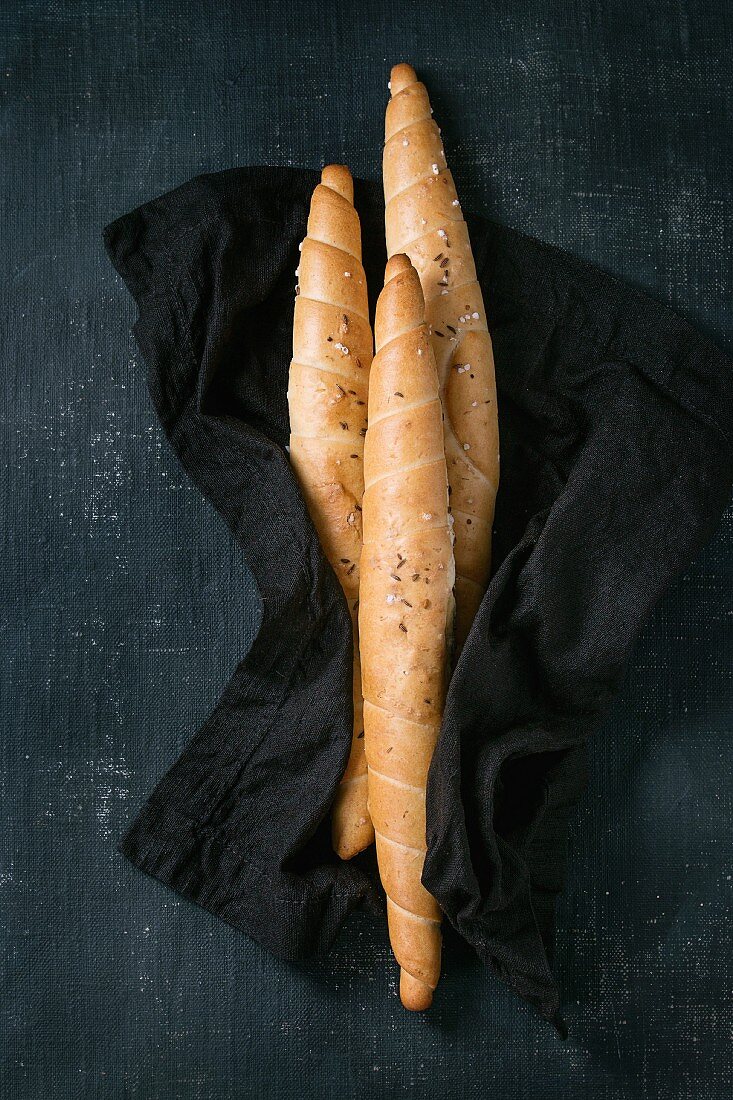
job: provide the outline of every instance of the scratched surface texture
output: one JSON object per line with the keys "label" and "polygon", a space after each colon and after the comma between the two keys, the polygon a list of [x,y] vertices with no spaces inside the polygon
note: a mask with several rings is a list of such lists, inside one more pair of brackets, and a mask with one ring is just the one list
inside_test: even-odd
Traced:
{"label": "scratched surface texture", "polygon": [[455,1097],[722,1100],[732,1095],[730,973],[731,697],[731,520],[660,604],[638,645],[623,694],[593,748],[590,786],[571,833],[571,879],[560,912],[558,966],[570,1036],[565,1045],[451,940],[437,1005],[426,1018],[407,1017],[398,1006],[383,928],[357,916],[323,967],[293,968],[132,869],[115,851],[115,841],[204,717],[258,629],[258,597],[223,524],[185,479],[161,440],[130,331],[135,308],[103,253],[100,229],[115,216],[202,171],[263,162],[309,166],[345,159],[359,175],[377,177],[388,65],[407,56],[428,79],[464,204],[580,254],[671,303],[730,351],[733,341],[730,304],[733,18],[726,0],[681,3],[595,2],[343,4],[36,0],[0,5],[2,117],[2,550],[2,831],[0,835],[2,954],[0,1095],[13,1100],[89,1097],[218,1100],[233,1097]]}

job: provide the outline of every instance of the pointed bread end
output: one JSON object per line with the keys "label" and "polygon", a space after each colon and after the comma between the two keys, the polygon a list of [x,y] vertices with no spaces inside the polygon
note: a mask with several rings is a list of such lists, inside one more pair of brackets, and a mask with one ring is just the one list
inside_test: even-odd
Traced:
{"label": "pointed bread end", "polygon": [[353,205],[354,195],[353,180],[349,169],[343,165],[332,164],[324,167],[321,174],[321,183],[339,194]]}
{"label": "pointed bread end", "polygon": [[417,76],[413,67],[406,63],[400,63],[392,67],[391,71],[390,88],[393,97],[406,87],[417,82]]}
{"label": "pointed bread end", "polygon": [[400,974],[400,997],[403,1007],[410,1011],[425,1011],[430,1008],[433,998],[433,990],[426,984],[412,975],[407,970],[401,969]]}
{"label": "pointed bread end", "polygon": [[385,271],[384,283],[385,285],[398,275],[412,269],[412,265],[409,257],[405,254],[397,254],[389,259],[386,266]]}

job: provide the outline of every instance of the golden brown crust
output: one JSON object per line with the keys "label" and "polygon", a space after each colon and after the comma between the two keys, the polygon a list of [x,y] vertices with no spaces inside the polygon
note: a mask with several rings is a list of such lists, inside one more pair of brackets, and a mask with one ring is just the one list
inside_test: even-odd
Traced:
{"label": "golden brown crust", "polygon": [[313,190],[306,238],[302,244],[294,318],[293,351],[288,390],[291,460],[327,559],[338,576],[348,602],[354,630],[353,698],[354,719],[350,757],[332,811],[333,846],[342,858],[350,858],[373,842],[374,835],[367,808],[367,784],[357,618],[362,538],[363,456],[367,417],[368,379],[372,355],[372,337],[369,323],[366,282],[361,262],[361,236],[358,216],[353,206],[353,183],[347,167],[332,164],[323,169],[321,183]]}
{"label": "golden brown crust", "polygon": [[489,579],[492,520],[499,475],[499,451],[496,390],[491,340],[467,230],[445,155],[438,127],[432,117],[428,93],[410,65],[401,64],[392,68],[391,96],[386,113],[383,171],[386,208],[385,219],[388,256],[406,252],[416,269],[423,289],[445,416],[445,446],[455,526],[456,598],[456,644],[460,650]]}
{"label": "golden brown crust", "polygon": [[449,636],[452,631],[454,566],[448,508],[447,477],[437,373],[424,316],[424,303],[419,278],[406,256],[394,256],[387,265],[384,289],[377,304],[375,330],[378,351],[372,366],[369,390],[370,419],[365,448],[364,536],[359,610],[370,815],[374,824],[380,875],[387,895],[390,940],[401,971],[401,998],[408,1009],[428,1008],[440,971],[440,908],[420,882],[426,849],[425,792],[428,770],[440,726],[447,686]]}

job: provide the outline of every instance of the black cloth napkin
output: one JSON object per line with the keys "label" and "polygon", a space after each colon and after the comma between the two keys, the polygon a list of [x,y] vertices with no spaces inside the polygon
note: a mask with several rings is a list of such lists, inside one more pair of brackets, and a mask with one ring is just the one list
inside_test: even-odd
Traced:
{"label": "black cloth napkin", "polygon": [[[567,254],[484,219],[467,218],[494,343],[499,392],[502,470],[495,525],[493,578],[450,685],[443,725],[428,780],[426,884],[452,925],[493,969],[560,1029],[559,992],[552,974],[554,905],[565,878],[566,825],[585,780],[585,741],[607,713],[640,626],[665,586],[709,538],[728,500],[733,476],[733,374],[730,360],[667,308]],[[371,859],[341,863],[330,848],[328,814],[349,750],[351,731],[351,637],[348,613],[337,582],[323,555],[288,462],[287,378],[290,358],[295,271],[315,172],[255,167],[200,177],[114,222],[105,232],[106,249],[139,305],[135,334],[147,363],[150,392],[164,430],[188,474],[226,520],[245,554],[262,599],[262,628],[210,717],[157,787],[120,845],[130,861],[287,959],[300,960],[329,947],[353,907],[383,905]],[[356,183],[371,303],[382,285],[384,259],[382,191],[374,184]]]}

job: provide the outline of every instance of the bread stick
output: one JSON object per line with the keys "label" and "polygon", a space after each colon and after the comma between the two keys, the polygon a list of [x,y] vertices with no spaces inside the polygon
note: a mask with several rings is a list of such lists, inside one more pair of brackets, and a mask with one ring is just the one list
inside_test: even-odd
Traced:
{"label": "bread stick", "polygon": [[391,98],[387,108],[383,162],[387,255],[406,253],[417,270],[422,284],[445,416],[445,445],[455,538],[456,586],[456,648],[461,649],[487,586],[490,572],[492,523],[499,476],[499,451],[496,390],[492,345],[466,225],[446,160],[439,128],[433,120],[428,93],[410,65],[400,64],[391,69]]}
{"label": "bread stick", "polygon": [[428,770],[439,731],[449,672],[449,638],[452,632],[454,568],[438,378],[424,314],[424,302],[418,275],[405,255],[390,258],[376,312],[375,332],[377,347],[369,384],[369,423],[365,448],[364,539],[359,610],[370,814],[374,824],[380,876],[387,895],[390,942],[401,969],[400,996],[406,1008],[422,1011],[430,1006],[440,970],[440,908],[420,882],[426,848],[425,793]]}
{"label": "bread stick", "polygon": [[312,197],[306,237],[301,247],[288,394],[290,421],[290,457],[323,549],[341,584],[348,603],[354,634],[353,679],[353,731],[350,757],[335,800],[332,815],[333,848],[343,859],[349,859],[372,843],[373,831],[367,808],[367,783],[357,621],[362,535],[363,458],[367,416],[368,380],[373,351],[365,276],[361,261],[360,221],[353,205],[353,182],[347,167],[333,165],[326,167]]}

